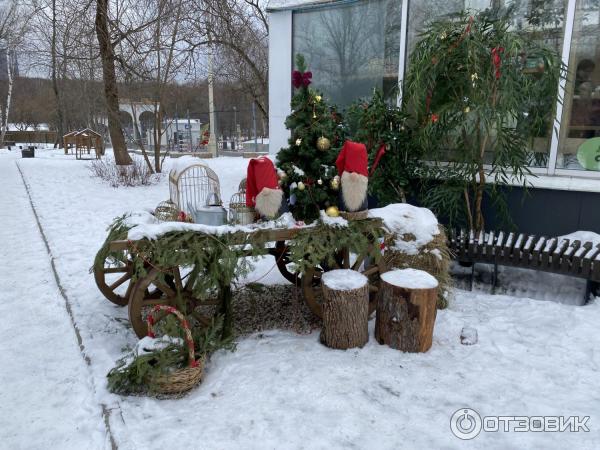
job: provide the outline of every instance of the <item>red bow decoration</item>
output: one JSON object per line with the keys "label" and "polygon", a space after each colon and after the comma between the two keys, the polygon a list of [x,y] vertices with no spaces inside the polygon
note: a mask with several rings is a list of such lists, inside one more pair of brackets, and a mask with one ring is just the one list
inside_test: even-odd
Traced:
{"label": "red bow decoration", "polygon": [[309,71],[302,73],[296,70],[292,72],[292,82],[293,86],[297,89],[302,86],[307,87],[311,84],[312,72]]}
{"label": "red bow decoration", "polygon": [[496,47],[491,50],[492,59],[495,69],[495,75],[496,79],[499,79],[501,75],[501,58],[500,54],[504,52],[504,48],[502,47]]}

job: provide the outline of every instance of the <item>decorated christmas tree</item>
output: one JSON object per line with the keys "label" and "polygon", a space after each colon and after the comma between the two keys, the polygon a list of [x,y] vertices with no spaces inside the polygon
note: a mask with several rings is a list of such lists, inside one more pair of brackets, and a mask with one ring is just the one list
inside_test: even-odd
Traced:
{"label": "decorated christmas tree", "polygon": [[321,210],[336,206],[338,201],[339,179],[335,165],[335,161],[343,142],[342,118],[334,109],[328,105],[321,94],[310,87],[312,75],[307,69],[303,55],[296,55],[296,69],[292,74],[292,83],[295,91],[291,103],[292,112],[287,118],[285,123],[291,134],[288,147],[280,150],[277,157],[277,162],[281,186],[289,200],[290,209],[296,219],[308,222],[318,218]]}

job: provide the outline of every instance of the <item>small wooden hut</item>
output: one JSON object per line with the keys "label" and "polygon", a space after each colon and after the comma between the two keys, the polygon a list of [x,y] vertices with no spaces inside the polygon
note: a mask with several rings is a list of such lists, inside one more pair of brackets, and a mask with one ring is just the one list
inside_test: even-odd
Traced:
{"label": "small wooden hut", "polygon": [[75,136],[78,131],[73,131],[64,135],[63,138],[64,151],[65,155],[69,154],[75,151],[76,143],[76,141]]}
{"label": "small wooden hut", "polygon": [[94,149],[96,159],[100,159],[101,155],[104,153],[104,149],[102,137],[100,134],[88,128],[80,131],[75,135],[76,143],[76,158],[81,160],[85,150],[89,156]]}
{"label": "small wooden hut", "polygon": [[92,149],[94,153],[97,160],[104,154],[104,149],[102,136],[98,133],[88,128],[82,130],[71,132],[63,136],[63,141],[65,150],[65,154],[70,154],[73,148],[77,159],[84,159],[84,154],[91,155]]}

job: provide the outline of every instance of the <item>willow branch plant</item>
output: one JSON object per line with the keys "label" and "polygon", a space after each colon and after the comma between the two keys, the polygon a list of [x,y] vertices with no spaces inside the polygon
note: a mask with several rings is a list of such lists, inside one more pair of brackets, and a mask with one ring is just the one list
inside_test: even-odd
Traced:
{"label": "willow branch plant", "polygon": [[503,195],[498,186],[516,183],[526,187],[526,179],[531,173],[528,164],[531,159],[531,145],[534,137],[544,134],[550,129],[558,92],[558,84],[565,71],[557,52],[532,40],[527,31],[512,30],[509,13],[501,16],[488,11],[478,14],[462,13],[442,21],[434,22],[425,30],[411,55],[405,87],[405,104],[421,126],[417,138],[431,164],[428,176],[436,180],[428,190],[425,199],[427,205],[455,222],[463,220],[471,229],[482,230],[485,225],[483,210],[484,199],[488,196],[500,212],[505,206]]}

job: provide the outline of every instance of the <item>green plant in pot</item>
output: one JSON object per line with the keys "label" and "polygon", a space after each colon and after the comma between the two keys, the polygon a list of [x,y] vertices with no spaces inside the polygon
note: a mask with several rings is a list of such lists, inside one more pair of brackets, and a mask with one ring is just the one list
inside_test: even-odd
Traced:
{"label": "green plant in pot", "polygon": [[[404,88],[404,102],[421,126],[416,138],[430,162],[424,202],[438,213],[448,217],[452,223],[460,223],[476,230],[484,230],[483,202],[488,198],[504,218],[510,221],[501,185],[521,184],[525,187],[527,176],[531,174],[528,165],[531,159],[530,147],[532,139],[552,126],[553,106],[556,102],[559,79],[565,74],[559,55],[553,50],[532,40],[527,31],[512,31],[509,16],[492,11],[475,14],[465,12],[441,21],[434,22],[425,30],[410,57],[409,68]],[[531,70],[531,60],[536,60],[535,70]]]}

